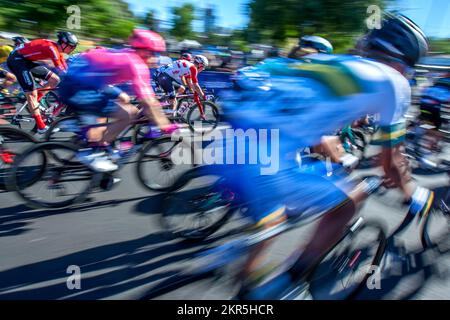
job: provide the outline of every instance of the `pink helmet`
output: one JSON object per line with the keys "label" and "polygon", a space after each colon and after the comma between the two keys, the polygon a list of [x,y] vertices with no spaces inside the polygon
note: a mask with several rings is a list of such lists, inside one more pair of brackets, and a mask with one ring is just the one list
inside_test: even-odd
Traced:
{"label": "pink helmet", "polygon": [[129,39],[129,43],[133,48],[140,49],[146,49],[150,51],[158,52],[162,52],[166,51],[165,41],[159,34],[152,31],[141,29],[134,29],[132,35]]}

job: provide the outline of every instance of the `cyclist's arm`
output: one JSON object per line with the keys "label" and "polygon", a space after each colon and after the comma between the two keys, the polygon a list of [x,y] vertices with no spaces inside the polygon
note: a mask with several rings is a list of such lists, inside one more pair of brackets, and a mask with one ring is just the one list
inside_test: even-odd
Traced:
{"label": "cyclist's arm", "polygon": [[53,63],[56,68],[64,72],[67,70],[67,65],[63,56],[58,50],[57,47],[52,45],[53,46],[46,47],[48,54]]}
{"label": "cyclist's arm", "polygon": [[187,80],[190,88],[191,88],[194,93],[196,93],[205,100],[205,96],[198,82],[198,77],[197,79],[198,74],[198,70],[193,65],[190,69],[190,75]]}
{"label": "cyclist's arm", "polygon": [[131,79],[133,88],[136,95],[140,104],[144,108],[144,113],[154,121],[160,128],[164,128],[170,125],[169,121],[166,117],[163,112],[160,104],[158,100],[154,97],[154,93],[150,85],[150,74],[148,68],[141,62],[133,60],[128,56],[129,62],[127,69],[127,74]]}

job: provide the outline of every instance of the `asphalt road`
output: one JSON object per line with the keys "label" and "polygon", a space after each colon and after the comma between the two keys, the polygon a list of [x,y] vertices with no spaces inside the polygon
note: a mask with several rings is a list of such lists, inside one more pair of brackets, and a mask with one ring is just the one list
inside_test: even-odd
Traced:
{"label": "asphalt road", "polygon": [[[192,245],[168,238],[160,224],[160,214],[163,195],[149,192],[138,184],[134,170],[135,163],[131,162],[120,172],[121,182],[112,191],[92,193],[92,198],[73,208],[54,211],[28,209],[15,194],[10,192],[0,192],[0,299],[138,299],[152,287],[171,275],[178,269],[190,264],[193,253],[202,249],[206,244]],[[450,255],[439,255],[431,250],[422,250],[419,242],[418,225],[414,223],[395,243],[406,248],[406,258],[384,268],[382,272],[381,289],[364,292],[363,297],[373,299],[450,299]],[[391,232],[401,222],[408,209],[400,204],[401,197],[399,191],[391,190],[384,194],[372,196],[361,209],[361,215],[383,220]],[[274,260],[290,254],[298,242],[304,243],[311,234],[312,225],[285,233],[276,242],[270,256]],[[229,290],[216,281],[218,289],[211,293],[203,287],[182,289],[161,297],[165,299],[225,299],[229,297]],[[414,175],[419,184],[435,189],[449,185],[448,175],[439,174],[435,175]],[[78,283],[70,278],[73,265],[81,271],[80,288],[69,289],[67,283]],[[237,218],[229,225],[239,225],[243,221]],[[357,174],[377,169],[357,170]],[[442,224],[438,223],[434,229],[442,228]],[[225,236],[215,241],[225,241]]]}

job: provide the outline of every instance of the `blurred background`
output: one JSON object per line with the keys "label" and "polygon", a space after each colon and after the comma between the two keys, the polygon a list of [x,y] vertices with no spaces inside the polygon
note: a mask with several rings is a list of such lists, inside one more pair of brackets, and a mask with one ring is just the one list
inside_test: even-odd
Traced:
{"label": "blurred background", "polygon": [[333,45],[337,53],[346,53],[352,48],[357,38],[366,28],[365,20],[371,15],[367,11],[369,5],[376,5],[383,9],[397,10],[408,16],[426,31],[431,40],[433,54],[450,54],[450,6],[447,0],[295,0],[166,0],[158,1],[136,0],[0,0],[0,44],[8,44],[10,38],[18,34],[30,38],[53,38],[56,30],[70,30],[79,36],[82,41],[77,51],[82,51],[95,45],[120,46],[134,27],[142,27],[157,31],[164,35],[169,47],[168,55],[176,59],[182,51],[206,54],[211,59],[211,69],[219,71],[231,71],[243,66],[253,64],[270,55],[283,55],[297,43],[299,36],[309,34],[319,35],[328,39]]}

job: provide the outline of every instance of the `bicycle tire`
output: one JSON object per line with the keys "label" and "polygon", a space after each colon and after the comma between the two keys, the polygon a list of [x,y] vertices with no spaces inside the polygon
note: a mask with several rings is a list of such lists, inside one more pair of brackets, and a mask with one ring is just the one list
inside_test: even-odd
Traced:
{"label": "bicycle tire", "polygon": [[[172,161],[172,152],[179,147],[183,148],[187,146],[183,141],[172,141],[172,137],[162,137],[147,142],[139,153],[136,168],[136,173],[139,181],[143,187],[151,191],[164,192],[171,190],[173,185],[181,173],[171,172],[172,176],[169,177],[168,181],[162,183],[156,179],[154,174],[152,177],[147,177],[145,167],[146,163],[150,163],[154,162],[157,163],[159,169],[158,174],[164,173],[166,177],[170,171],[177,167],[181,170],[184,170],[184,164],[177,164]],[[191,154],[191,161],[193,158],[193,149],[192,145],[189,145],[189,151]],[[194,161],[191,162],[185,165],[190,167],[195,166]],[[161,147],[162,145],[167,143],[169,147]],[[154,151],[154,155],[150,154],[152,149]]]}
{"label": "bicycle tire", "polygon": [[[195,194],[193,198],[184,198],[177,193],[169,193],[163,202],[164,204],[161,217],[161,223],[164,229],[174,238],[181,238],[187,241],[198,242],[205,239],[213,234],[226,224],[240,206],[239,197],[239,191],[234,189],[227,183],[226,178],[222,176],[217,179],[212,186],[208,186],[205,192],[204,188],[199,189],[201,196]],[[184,231],[186,230],[176,231],[174,225],[169,220],[174,216],[180,215],[180,208],[186,209],[190,209],[195,210],[201,210],[201,212],[194,214],[198,217],[204,217],[204,215],[212,215],[213,211],[223,208],[224,213],[218,215],[218,218],[212,223],[201,228],[197,228],[191,231]],[[216,175],[220,172],[209,166],[197,167],[182,175],[174,184],[173,189],[179,190],[193,180],[210,175]],[[204,204],[199,204],[200,196],[207,203],[213,199],[212,207],[205,208],[199,208]],[[192,195],[192,191],[185,191],[188,197]],[[184,214],[189,215],[190,211]],[[189,205],[194,201],[194,205]],[[171,210],[173,205],[175,210]],[[205,221],[210,217],[205,217]]]}
{"label": "bicycle tire", "polygon": [[[372,259],[369,260],[369,267],[374,267],[379,268],[380,264],[385,252],[387,244],[387,238],[385,228],[378,222],[373,220],[369,221],[364,221],[362,225],[353,231],[351,226],[329,251],[321,258],[319,263],[312,269],[306,280],[312,284],[318,283],[318,286],[322,291],[325,287],[323,280],[319,284],[318,279],[325,279],[326,276],[335,277],[339,275],[355,265],[359,263],[360,258],[364,256],[362,252],[361,243],[357,243],[354,252],[351,249],[348,255],[348,248],[353,249],[351,246],[356,244],[351,240],[364,230],[372,227],[376,232],[376,239],[374,239],[374,244],[371,248],[375,252]],[[337,292],[345,295],[339,299],[349,300],[356,299],[365,287],[367,281],[371,275],[367,271],[363,273],[361,270],[358,272],[365,274],[356,282],[352,288],[346,288]],[[327,267],[326,263],[330,263],[330,259],[334,259],[332,262],[332,267],[328,273],[322,273]],[[345,246],[347,241],[349,245],[347,249]],[[333,283],[340,280],[333,279]],[[314,289],[310,291],[314,295]],[[343,255],[338,251],[342,251]],[[336,256],[334,255],[340,253]]]}
{"label": "bicycle tire", "polygon": [[[450,209],[449,211],[450,203],[450,189],[449,189],[446,196],[441,201],[441,208],[432,208],[425,217],[422,217],[423,221],[420,230],[421,239],[421,243],[424,249],[433,248],[438,247],[442,240],[443,239],[449,239],[450,231]],[[447,228],[444,227],[445,231],[437,236],[435,235],[432,236],[431,230],[431,226],[436,223],[432,221],[440,214],[442,214],[441,218],[444,218],[446,221]]]}
{"label": "bicycle tire", "polygon": [[[45,169],[38,182],[49,168],[49,159],[54,157],[53,155],[56,149],[65,149],[71,152],[76,153],[79,147],[73,144],[67,143],[49,142],[45,142],[36,145],[30,148],[18,158],[13,165],[9,179],[9,183],[20,198],[24,200],[29,207],[35,208],[58,209],[67,207],[83,201],[88,195],[95,184],[99,175],[94,173],[94,172],[84,165],[80,163],[76,166],[62,165],[56,160],[59,165],[55,171],[74,170],[80,169],[83,174],[80,176],[86,176],[86,183],[82,190],[76,192],[71,196],[64,200],[56,202],[51,202],[39,200],[39,197],[34,197],[33,194],[29,195],[26,191],[25,186],[18,184],[16,176],[21,165],[24,164],[29,156],[36,152],[45,154],[47,160],[44,166]],[[27,185],[26,187],[31,187],[31,185]],[[56,182],[55,184],[57,188],[58,187]],[[49,188],[53,186],[52,184]]]}
{"label": "bicycle tire", "polygon": [[[209,101],[204,101],[203,103],[202,101],[204,112],[207,108],[207,107],[211,108],[211,111],[214,118],[215,119],[211,121],[207,121],[208,124],[213,124],[206,129],[208,130],[199,130],[195,128],[195,123],[199,120],[195,119],[192,119],[193,115],[193,113],[197,111],[199,107],[195,103],[189,110],[186,117],[186,121],[188,125],[191,132],[196,132],[205,133],[210,132],[215,129],[218,125],[220,121],[220,117],[218,107],[213,103]],[[202,120],[202,129],[204,125]]]}
{"label": "bicycle tire", "polygon": [[[14,137],[13,140],[17,142],[16,136],[17,137],[25,142],[29,142],[34,144],[38,142],[33,136],[25,131],[13,126],[7,125],[3,126],[3,124],[0,128],[0,136],[7,136]],[[21,182],[26,184],[29,183],[33,183],[35,179],[39,178],[40,172],[35,176],[28,176],[26,182]],[[0,179],[0,189],[6,189],[7,185],[6,180],[6,176],[1,178]],[[0,164],[3,170],[10,168],[12,167],[8,164],[7,164],[0,160]],[[21,154],[13,150],[15,159]]]}

